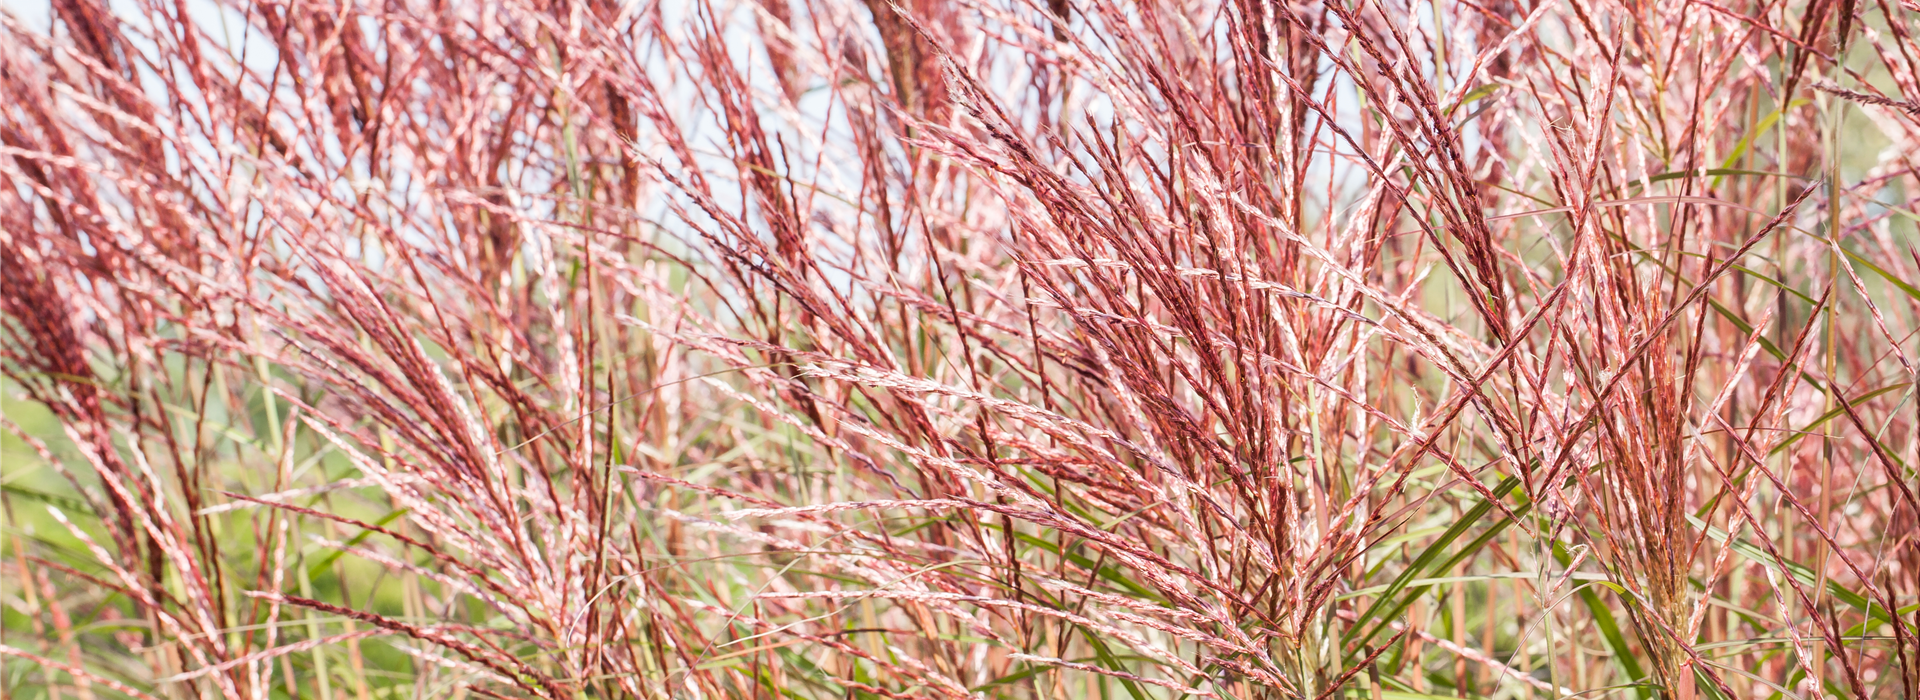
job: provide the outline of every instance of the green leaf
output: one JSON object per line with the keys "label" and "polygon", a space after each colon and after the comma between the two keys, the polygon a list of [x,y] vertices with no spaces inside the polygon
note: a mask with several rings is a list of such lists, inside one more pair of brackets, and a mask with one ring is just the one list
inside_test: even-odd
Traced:
{"label": "green leaf", "polygon": [[76,498],[47,493],[11,484],[0,485],[0,491],[59,507],[65,512],[81,515],[97,516],[86,503]]}
{"label": "green leaf", "polygon": [[[1813,429],[1832,419],[1844,414],[1845,408],[1836,407],[1811,421],[1797,430],[1769,452],[1769,456],[1778,455],[1798,441],[1808,436]],[[1910,383],[1903,382],[1882,387],[1849,399],[1849,403],[1857,404],[1884,394],[1909,387]]]}
{"label": "green leaf", "polygon": [[[1732,543],[1733,550],[1750,560],[1778,571],[1783,570],[1795,580],[1806,586],[1818,586],[1818,578],[1811,569],[1795,562],[1777,560],[1761,548],[1742,539],[1734,539]],[[1885,623],[1891,623],[1891,617],[1884,607],[1870,604],[1869,599],[1844,587],[1831,579],[1826,584],[1827,593],[1848,606],[1867,614],[1870,619]],[[1725,543],[1729,537],[1726,531],[1709,525],[1697,517],[1688,516],[1689,522],[1695,527],[1706,531],[1712,539]]]}
{"label": "green leaf", "polygon": [[[1802,180],[1812,180],[1813,178],[1788,173],[1730,168],[1714,168],[1703,171],[1693,170],[1671,171],[1650,176],[1645,179],[1648,183],[1674,180],[1702,176],[1724,177],[1730,175],[1745,175],[1779,177]],[[1627,187],[1641,187],[1641,181],[1637,179],[1627,183]]]}
{"label": "green leaf", "polygon": [[[1129,578],[1114,565],[1110,564],[1095,569],[1096,560],[1074,551],[1068,551],[1063,555],[1070,561],[1081,567],[1094,570],[1101,579],[1125,589],[1138,597],[1165,605],[1166,601],[1162,596]],[[1015,536],[1021,541],[1052,551],[1056,545],[1030,533],[1015,532]]]}
{"label": "green leaf", "polygon": [[[1125,668],[1110,650],[1105,641],[1091,631],[1080,625],[1075,625],[1092,647],[1101,664],[1111,670],[1124,671]],[[1147,700],[1147,696],[1137,683],[1131,680],[1123,678],[1116,678],[1127,690],[1134,700]]]}
{"label": "green leaf", "polygon": [[[1430,587],[1414,583],[1450,570],[1483,547],[1510,524],[1512,520],[1500,519],[1493,523],[1487,531],[1442,563],[1434,563],[1452,544],[1494,510],[1491,502],[1482,500],[1473,506],[1415,559],[1354,622],[1354,628],[1359,628],[1376,619],[1383,621],[1348,647],[1357,651],[1366,647],[1387,625],[1385,621],[1394,619]],[[1517,477],[1507,476],[1491,491],[1495,498],[1504,498],[1521,483]],[[1527,504],[1513,510],[1515,517],[1522,516],[1531,507]]]}
{"label": "green leaf", "polygon": [[1839,248],[1853,262],[1872,271],[1901,290],[1909,296],[1915,299],[1920,299],[1920,289],[1909,283],[1896,277],[1868,259],[1844,247]]}
{"label": "green leaf", "polygon": [[[1578,595],[1588,610],[1591,618],[1606,640],[1613,658],[1619,665],[1627,679],[1637,682],[1645,678],[1646,674],[1634,655],[1611,610],[1601,599],[1594,586],[1579,586]],[[1570,566],[1573,559],[1563,543],[1553,542],[1553,555],[1562,567]],[[1638,693],[1641,698],[1651,698],[1652,694],[1645,687],[1641,687]],[[1602,582],[1610,589],[1621,592],[1616,585]]]}
{"label": "green leaf", "polygon": [[[1722,162],[1721,170],[1732,170],[1734,164],[1744,156],[1758,137],[1766,132],[1776,124],[1787,110],[1810,104],[1809,100],[1802,99],[1793,101],[1769,114],[1745,134],[1735,147]],[[1712,184],[1713,188],[1719,189],[1722,177],[1716,177]]]}
{"label": "green leaf", "polygon": [[[341,549],[332,549],[319,557],[308,569],[309,577],[318,578],[332,563],[346,553]],[[406,508],[400,508],[391,511],[373,524],[383,527],[410,511]],[[370,530],[363,530],[344,543],[348,547],[354,546],[364,541],[374,533]]]}

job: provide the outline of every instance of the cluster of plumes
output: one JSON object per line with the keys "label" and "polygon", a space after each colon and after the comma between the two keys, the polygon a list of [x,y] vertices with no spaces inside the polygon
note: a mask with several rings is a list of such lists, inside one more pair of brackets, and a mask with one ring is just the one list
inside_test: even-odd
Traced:
{"label": "cluster of plumes", "polygon": [[[7,388],[51,412],[54,436],[8,424],[72,495],[18,488],[8,566],[35,637],[1,646],[47,692],[250,699],[386,687],[504,697],[1092,697],[1103,686],[1154,696],[1323,698],[1366,682],[1422,692],[1457,661],[1486,673],[1479,692],[1564,692],[1640,683],[1672,693],[1912,695],[1920,677],[1912,607],[1920,595],[1911,341],[1920,309],[1914,235],[1920,58],[1907,7],[1888,0],[1654,4],[1601,0],[1406,2],[794,0],[730,3],[127,3],[56,0],[50,30],[7,19],[0,68],[0,232]],[[1524,573],[1502,654],[1494,646],[1502,577],[1488,577],[1485,644],[1417,612],[1467,570]],[[1785,637],[1793,654],[1755,641],[1725,658],[1702,643]]]}

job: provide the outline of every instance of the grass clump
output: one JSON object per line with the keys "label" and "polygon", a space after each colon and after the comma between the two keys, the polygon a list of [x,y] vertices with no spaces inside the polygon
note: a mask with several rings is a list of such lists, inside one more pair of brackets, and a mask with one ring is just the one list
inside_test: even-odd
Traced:
{"label": "grass clump", "polygon": [[1913,333],[1920,328],[1920,87],[1912,3],[1840,2],[997,0],[500,3],[64,0],[6,16],[0,48],[0,304],[6,400],[3,687],[12,698],[1035,698],[1913,698],[1920,692],[1920,545]]}

